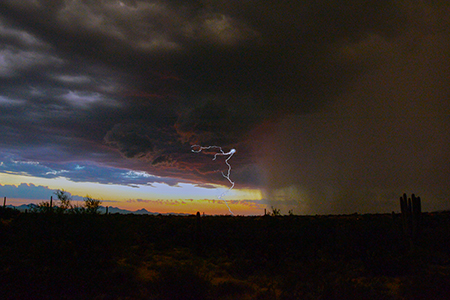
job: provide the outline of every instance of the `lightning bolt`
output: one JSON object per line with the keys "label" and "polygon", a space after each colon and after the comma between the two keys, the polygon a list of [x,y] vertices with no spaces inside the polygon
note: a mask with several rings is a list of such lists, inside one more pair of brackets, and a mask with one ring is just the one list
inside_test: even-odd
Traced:
{"label": "lightning bolt", "polygon": [[203,150],[208,150],[214,148],[216,148],[220,150],[214,154],[214,156],[213,160],[216,160],[217,156],[217,155],[228,156],[225,160],[225,162],[228,167],[227,173],[221,172],[224,178],[225,178],[230,182],[231,186],[230,188],[221,194],[218,198],[218,199],[223,200],[231,214],[234,215],[234,214],[231,210],[226,200],[222,199],[223,196],[231,190],[232,190],[235,184],[230,178],[231,168],[231,166],[228,161],[230,160],[234,153],[236,153],[236,149],[232,149],[228,152],[224,152],[220,146],[208,146],[204,147],[199,145],[194,145],[190,147],[193,148],[198,148],[198,150],[196,150],[192,149],[191,151],[195,153],[199,153]]}

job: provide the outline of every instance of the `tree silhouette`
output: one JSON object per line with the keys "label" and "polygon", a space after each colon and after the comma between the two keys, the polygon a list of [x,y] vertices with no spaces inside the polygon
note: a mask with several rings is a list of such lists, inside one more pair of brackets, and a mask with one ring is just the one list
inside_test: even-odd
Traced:
{"label": "tree silhouette", "polygon": [[86,209],[86,212],[92,214],[97,214],[100,206],[102,202],[99,200],[91,198],[88,194],[83,200],[84,200],[84,204]]}
{"label": "tree silhouette", "polygon": [[60,202],[60,206],[58,207],[64,211],[68,209],[72,208],[70,194],[63,189],[59,190],[59,188],[55,193],[56,196]]}

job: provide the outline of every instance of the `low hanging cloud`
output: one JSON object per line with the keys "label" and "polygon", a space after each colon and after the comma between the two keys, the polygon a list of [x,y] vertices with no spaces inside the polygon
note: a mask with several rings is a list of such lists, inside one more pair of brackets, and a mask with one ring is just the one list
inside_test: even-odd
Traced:
{"label": "low hanging cloud", "polygon": [[54,195],[55,190],[50,189],[45,186],[38,186],[31,184],[22,183],[18,186],[14,185],[0,185],[0,195],[9,198],[31,199],[40,200],[49,200],[51,196],[55,196]]}
{"label": "low hanging cloud", "polygon": [[27,161],[13,160],[9,158],[2,161],[0,165],[0,172],[17,175],[46,178],[58,178],[63,177],[75,182],[94,182],[102,184],[140,185],[150,185],[154,183],[162,183],[171,186],[176,186],[179,181],[173,178],[163,177],[152,175],[144,171],[136,171],[124,169],[105,166],[101,166],[90,163],[82,162],[77,163],[73,162],[65,163],[50,163],[44,164],[33,161]]}

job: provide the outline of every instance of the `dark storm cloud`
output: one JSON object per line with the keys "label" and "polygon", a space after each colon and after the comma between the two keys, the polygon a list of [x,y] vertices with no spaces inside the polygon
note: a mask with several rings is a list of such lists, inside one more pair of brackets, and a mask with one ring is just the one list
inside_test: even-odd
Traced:
{"label": "dark storm cloud", "polygon": [[259,145],[267,190],[267,199],[279,199],[272,204],[291,206],[290,199],[299,199],[301,211],[308,213],[323,212],[332,213],[375,212],[399,211],[398,196],[405,192],[420,194],[424,210],[449,209],[450,144],[448,138],[450,134],[450,58],[449,19],[431,6],[410,12],[416,20],[401,36],[394,39],[373,35],[356,43],[345,45],[340,53],[350,59],[376,62],[376,67],[353,82],[352,88],[339,96],[328,110],[307,115],[286,117],[279,123],[273,126],[272,130]]}
{"label": "dark storm cloud", "polygon": [[193,144],[210,144],[229,145],[235,143],[243,138],[251,127],[259,118],[256,116],[249,114],[247,110],[243,109],[241,105],[234,107],[225,101],[209,101],[193,109],[189,110],[182,114],[175,125],[177,132],[181,137],[181,140]]}
{"label": "dark storm cloud", "polygon": [[124,125],[120,124],[116,124],[105,136],[105,141],[110,144],[116,146],[126,157],[131,158],[137,157],[139,158],[145,156],[149,152],[153,152],[155,139],[147,135],[144,131],[148,131],[146,129],[140,126],[130,124]]}
{"label": "dark storm cloud", "polygon": [[[400,77],[408,74],[399,70],[414,63],[412,56],[419,60],[434,60],[437,69],[428,85],[441,81],[449,75],[443,66],[447,64],[449,22],[446,13],[449,7],[445,2],[414,3],[406,1],[341,1],[329,0],[297,3],[248,1],[244,2],[216,1],[52,1],[48,0],[22,1],[4,0],[0,4],[0,145],[3,151],[24,160],[48,163],[87,161],[119,169],[145,170],[154,175],[176,178],[181,181],[223,183],[223,160],[211,162],[211,155],[206,153],[192,154],[191,144],[219,145],[227,149],[236,148],[239,155],[233,156],[233,175],[239,187],[264,186],[279,198],[300,194],[299,182],[311,189],[323,190],[319,182],[326,170],[339,169],[335,152],[347,155],[350,164],[359,164],[354,152],[346,152],[343,143],[329,141],[338,136],[363,152],[365,143],[385,141],[368,139],[364,130],[354,133],[362,139],[346,138],[353,127],[374,128],[374,123],[357,121],[349,125],[336,122],[346,106],[354,108],[352,120],[365,120],[367,103],[381,102],[389,108],[390,102],[383,97],[387,81],[372,80],[373,73],[390,78],[389,89],[405,91],[431,72],[424,67],[406,68],[415,75],[407,84],[398,78],[390,77],[390,68]],[[409,97],[418,103],[425,101],[436,103],[437,99],[448,99],[448,91],[443,83],[425,98],[393,92],[386,97]],[[308,135],[308,150],[320,161],[315,164],[305,159],[297,150],[303,136]],[[406,126],[398,128],[390,124],[386,128],[397,131],[400,142],[411,128]],[[357,94],[364,100],[353,102],[352,93],[365,85],[373,87]],[[268,154],[269,148],[284,151],[282,160]],[[337,171],[329,180],[335,182],[332,191],[337,190],[341,177]],[[321,118],[338,129],[322,128]],[[89,174],[71,173],[75,181],[80,176],[91,179]],[[435,160],[448,153],[442,141],[441,154]],[[386,161],[391,153],[382,150]],[[430,40],[430,49],[421,49]],[[121,182],[120,177],[105,180]],[[304,162],[312,166],[303,171]],[[400,109],[389,110],[395,116]],[[384,115],[381,109],[375,119]],[[394,157],[404,165],[401,157]],[[382,163],[378,169],[386,170]],[[376,177],[384,176],[380,170]]]}

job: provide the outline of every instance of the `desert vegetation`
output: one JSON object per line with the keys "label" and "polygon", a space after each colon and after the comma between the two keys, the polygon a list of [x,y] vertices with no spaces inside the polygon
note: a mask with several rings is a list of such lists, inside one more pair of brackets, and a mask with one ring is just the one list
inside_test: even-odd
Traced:
{"label": "desert vegetation", "polygon": [[69,193],[63,190],[55,190],[56,199],[55,200],[56,204],[54,204],[53,195],[50,199],[50,201],[45,201],[38,204],[36,208],[33,209],[34,212],[39,213],[55,213],[64,214],[62,213],[71,214],[98,214],[100,206],[102,202],[87,195],[83,199],[83,206],[73,205],[71,197]]}
{"label": "desert vegetation", "polygon": [[3,299],[268,299],[447,299],[450,294],[450,216],[449,212],[433,213],[421,213],[420,226],[412,236],[412,224],[404,214],[365,214],[318,216],[282,216],[276,208],[273,213],[257,217],[205,216],[161,216],[88,213],[87,207],[79,214],[67,207],[64,213],[50,213],[46,210],[23,213],[7,208],[1,208],[0,236],[2,243],[0,258],[0,287]]}

